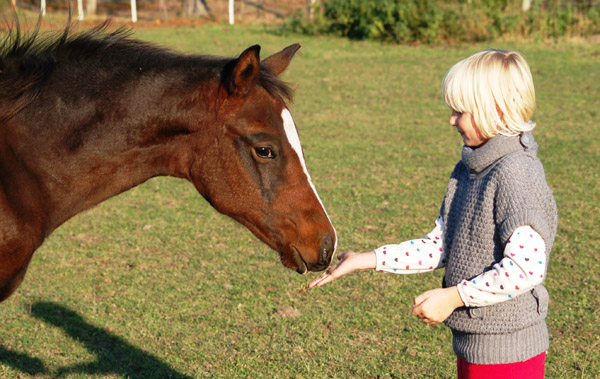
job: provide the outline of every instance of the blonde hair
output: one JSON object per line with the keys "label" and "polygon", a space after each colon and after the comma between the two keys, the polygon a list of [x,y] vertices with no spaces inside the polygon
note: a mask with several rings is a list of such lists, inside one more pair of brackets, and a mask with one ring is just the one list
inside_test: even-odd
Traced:
{"label": "blonde hair", "polygon": [[532,76],[528,64],[522,55],[516,51],[489,49],[475,54],[455,64],[447,73],[442,83],[442,94],[447,105],[453,110],[460,113],[469,113],[473,115],[475,124],[484,138],[488,139],[498,134],[515,135],[532,130],[536,125],[530,120],[535,108],[535,93]]}

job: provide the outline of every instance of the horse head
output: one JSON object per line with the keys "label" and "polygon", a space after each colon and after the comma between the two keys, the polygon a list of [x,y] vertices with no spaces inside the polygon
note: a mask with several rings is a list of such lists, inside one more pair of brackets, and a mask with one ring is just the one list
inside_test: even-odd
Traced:
{"label": "horse head", "polygon": [[336,233],[312,182],[306,166],[295,123],[285,101],[291,91],[277,78],[286,68],[300,45],[295,44],[261,61],[259,57],[260,46],[253,46],[244,51],[239,57],[228,62],[221,71],[212,123],[218,124],[211,128],[211,135],[204,134],[203,142],[196,147],[197,154],[190,172],[191,180],[202,195],[220,212],[236,219],[261,240],[279,253],[282,264],[300,273],[323,270],[329,265],[336,246]]}

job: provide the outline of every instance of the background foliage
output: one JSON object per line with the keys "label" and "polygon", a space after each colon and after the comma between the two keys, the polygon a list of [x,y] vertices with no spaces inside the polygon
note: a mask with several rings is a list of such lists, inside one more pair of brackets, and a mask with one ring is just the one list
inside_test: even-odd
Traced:
{"label": "background foliage", "polygon": [[0,12],[4,13],[4,12],[8,10],[10,6],[10,0],[0,0]]}
{"label": "background foliage", "polygon": [[587,0],[564,1],[560,0],[533,0],[529,12],[522,11],[522,0],[456,0],[452,1],[432,0],[323,0],[317,3],[314,18],[309,20],[301,14],[289,19],[285,27],[300,32],[310,34],[334,34],[355,39],[372,39],[402,43],[476,42],[493,40],[501,36],[545,38],[563,36],[586,36],[591,34],[600,33],[600,2]]}
{"label": "background foliage", "polygon": [[[25,281],[16,294],[0,305],[0,377],[123,378],[235,378],[389,378],[456,377],[449,330],[443,326],[428,327],[409,315],[412,299],[422,291],[439,286],[443,272],[409,276],[365,272],[351,275],[323,288],[306,291],[305,284],[317,274],[301,276],[281,266],[276,255],[242,227],[214,211],[187,182],[171,178],[155,178],[72,219],[56,231],[36,253]],[[546,283],[552,298],[548,324],[552,338],[547,364],[547,378],[595,378],[600,376],[600,275],[598,213],[600,158],[600,52],[598,43],[562,40],[546,42],[475,44],[412,47],[318,36],[274,34],[259,26],[226,26],[213,24],[200,27],[137,30],[134,36],[187,52],[234,56],[252,44],[261,43],[263,57],[297,41],[303,45],[283,77],[296,87],[296,102],[291,105],[313,180],[339,234],[339,251],[362,250],[423,235],[432,228],[453,165],[460,157],[461,138],[446,124],[449,114],[439,93],[443,75],[457,61],[487,47],[512,48],[523,52],[532,67],[538,102],[535,136],[540,146],[539,153],[558,204],[560,221]],[[50,15],[44,22],[65,25]]]}

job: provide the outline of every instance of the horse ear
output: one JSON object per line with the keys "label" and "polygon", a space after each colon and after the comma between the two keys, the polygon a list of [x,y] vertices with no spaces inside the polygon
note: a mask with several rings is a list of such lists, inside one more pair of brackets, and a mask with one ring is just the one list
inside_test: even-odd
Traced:
{"label": "horse ear", "polygon": [[238,59],[233,62],[234,66],[227,81],[227,86],[230,94],[237,96],[245,96],[255,85],[260,72],[260,60],[259,55],[260,49],[260,45],[254,45],[245,50],[239,57]]}
{"label": "horse ear", "polygon": [[278,76],[286,69],[289,63],[297,51],[301,46],[300,44],[294,44],[287,47],[278,53],[264,59],[261,64],[269,70],[273,75]]}

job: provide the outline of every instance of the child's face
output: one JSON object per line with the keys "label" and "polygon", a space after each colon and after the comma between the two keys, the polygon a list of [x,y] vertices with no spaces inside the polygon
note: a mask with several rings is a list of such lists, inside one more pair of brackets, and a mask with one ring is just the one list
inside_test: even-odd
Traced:
{"label": "child's face", "polygon": [[449,121],[449,125],[456,127],[458,132],[462,137],[465,145],[471,147],[477,147],[481,146],[487,142],[487,139],[483,138],[475,124],[472,114],[468,113],[461,113],[454,111],[450,117]]}

